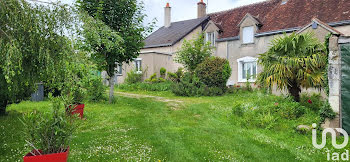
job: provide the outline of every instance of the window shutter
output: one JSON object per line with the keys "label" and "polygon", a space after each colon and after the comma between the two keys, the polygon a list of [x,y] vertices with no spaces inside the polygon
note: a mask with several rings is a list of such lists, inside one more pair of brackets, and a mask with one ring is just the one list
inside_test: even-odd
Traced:
{"label": "window shutter", "polygon": [[243,27],[243,44],[252,43],[254,43],[254,27],[252,26],[248,27]]}

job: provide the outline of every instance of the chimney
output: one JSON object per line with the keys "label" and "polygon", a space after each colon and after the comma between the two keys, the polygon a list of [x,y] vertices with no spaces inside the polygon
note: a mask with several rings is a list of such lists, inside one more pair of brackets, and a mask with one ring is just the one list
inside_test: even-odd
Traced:
{"label": "chimney", "polygon": [[167,3],[165,8],[164,9],[164,26],[167,27],[165,28],[170,27],[171,23],[171,8],[169,4],[170,3]]}
{"label": "chimney", "polygon": [[197,12],[198,18],[202,18],[202,17],[206,16],[206,4],[202,1],[204,0],[202,0],[196,4],[198,5],[197,9]]}

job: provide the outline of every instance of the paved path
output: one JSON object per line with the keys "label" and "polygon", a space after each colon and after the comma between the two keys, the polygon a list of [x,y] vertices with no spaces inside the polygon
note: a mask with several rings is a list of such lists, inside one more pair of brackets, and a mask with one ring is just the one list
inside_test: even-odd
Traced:
{"label": "paved path", "polygon": [[156,101],[168,103],[166,104],[174,110],[181,109],[179,108],[183,105],[183,101],[174,99],[170,99],[163,97],[149,95],[139,94],[132,93],[126,92],[114,92],[117,94],[121,96],[132,98],[150,98],[155,100]]}

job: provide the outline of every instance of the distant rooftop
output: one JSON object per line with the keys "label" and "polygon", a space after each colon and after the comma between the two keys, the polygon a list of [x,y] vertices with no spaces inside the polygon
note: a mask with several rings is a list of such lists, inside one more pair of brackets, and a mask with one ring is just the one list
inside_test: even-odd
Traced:
{"label": "distant rooftop", "polygon": [[204,26],[208,21],[209,17],[207,15],[206,17],[188,20],[176,22],[172,22],[170,26],[171,27],[164,27],[164,26],[160,28],[156,31],[154,32],[145,39],[145,48],[160,47],[171,46],[175,44],[195,29],[200,26]]}

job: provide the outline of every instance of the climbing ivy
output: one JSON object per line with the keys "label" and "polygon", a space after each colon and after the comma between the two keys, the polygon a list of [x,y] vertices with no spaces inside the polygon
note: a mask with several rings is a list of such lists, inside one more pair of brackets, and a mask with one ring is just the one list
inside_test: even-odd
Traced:
{"label": "climbing ivy", "polygon": [[[326,59],[327,59],[326,68],[325,67],[324,78],[325,78],[324,83],[324,90],[329,97],[329,87],[328,72],[328,65],[329,67],[328,57]],[[325,41],[324,43],[326,50],[327,54],[326,52],[327,56],[328,56],[330,51],[329,50],[329,40],[332,35],[332,33],[328,33],[325,37]]]}

